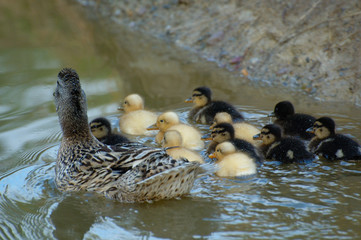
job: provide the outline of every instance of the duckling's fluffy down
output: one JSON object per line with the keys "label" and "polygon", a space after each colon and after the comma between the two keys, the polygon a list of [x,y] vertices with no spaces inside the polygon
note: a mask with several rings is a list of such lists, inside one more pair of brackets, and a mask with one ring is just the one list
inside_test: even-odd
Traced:
{"label": "duckling's fluffy down", "polygon": [[246,154],[238,152],[237,153],[233,153],[225,156],[221,159],[223,160],[218,160],[217,163],[219,169],[216,171],[216,175],[222,177],[235,177],[246,176],[256,174],[257,170],[256,164],[255,161]]}
{"label": "duckling's fluffy down", "polygon": [[152,135],[155,133],[154,132],[147,130],[147,127],[156,123],[157,118],[156,114],[146,110],[137,110],[130,112],[126,113],[120,117],[120,119],[119,123],[121,131],[127,134],[134,135]]}

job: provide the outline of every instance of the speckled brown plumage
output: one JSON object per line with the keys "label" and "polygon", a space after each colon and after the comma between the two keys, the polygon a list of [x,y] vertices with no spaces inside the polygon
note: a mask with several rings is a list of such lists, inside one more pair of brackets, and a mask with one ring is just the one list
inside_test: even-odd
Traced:
{"label": "speckled brown plumage", "polygon": [[107,197],[124,202],[139,202],[173,198],[188,194],[200,169],[199,163],[182,160],[175,160],[168,156],[164,150],[147,147],[137,143],[123,143],[112,146],[105,145],[97,140],[90,132],[88,124],[86,101],[86,97],[81,88],[78,75],[73,69],[65,68],[59,72],[57,86],[54,93],[56,108],[63,133],[63,137],[58,154],[56,168],[56,184],[61,191],[93,191],[103,194]]}

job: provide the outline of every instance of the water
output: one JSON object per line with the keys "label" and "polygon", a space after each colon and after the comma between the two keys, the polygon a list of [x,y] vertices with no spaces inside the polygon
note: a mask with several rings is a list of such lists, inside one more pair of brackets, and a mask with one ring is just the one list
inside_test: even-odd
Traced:
{"label": "water", "polygon": [[[54,183],[54,167],[61,136],[52,96],[57,74],[62,67],[71,66],[77,70],[88,98],[89,120],[99,116],[107,116],[116,128],[118,102],[127,94],[137,92],[145,97],[147,108],[159,113],[168,110],[176,111],[184,121],[190,106],[183,102],[195,87],[206,84],[212,88],[216,98],[232,102],[244,113],[248,121],[259,127],[271,121],[267,116],[276,102],[285,99],[292,101],[298,111],[310,113],[316,116],[328,115],[336,119],[338,131],[361,140],[361,109],[350,105],[319,102],[293,92],[249,84],[218,68],[212,63],[206,63],[192,54],[136,33],[130,32],[113,25],[98,25],[83,16],[75,5],[58,0],[39,3],[35,5],[26,0],[1,2],[0,35],[0,229],[0,239],[234,239],[301,239],[357,239],[361,237],[359,225],[361,219],[360,194],[361,163],[342,162],[330,163],[320,160],[308,165],[280,165],[275,162],[266,162],[256,177],[244,180],[206,175],[197,180],[190,195],[179,199],[143,204],[122,204],[91,193],[62,193],[57,190]],[[151,137],[129,137],[133,140],[155,145]],[[202,132],[207,133],[207,127],[198,125]]]}

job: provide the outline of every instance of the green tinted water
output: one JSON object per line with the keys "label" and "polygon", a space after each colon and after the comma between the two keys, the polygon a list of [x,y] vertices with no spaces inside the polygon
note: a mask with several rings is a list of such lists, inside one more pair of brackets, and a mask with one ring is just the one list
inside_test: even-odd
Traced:
{"label": "green tinted water", "polygon": [[[300,239],[358,239],[361,235],[359,224],[361,219],[360,194],[361,164],[350,162],[328,163],[320,160],[306,166],[281,166],[273,162],[267,162],[256,177],[248,180],[224,179],[211,175],[204,176],[197,181],[190,195],[179,200],[162,201],[149,204],[121,204],[94,194],[75,193],[67,194],[57,191],[54,182],[54,167],[61,136],[52,96],[57,74],[62,67],[69,66],[77,70],[88,99],[88,114],[90,120],[99,116],[107,116],[116,128],[118,102],[127,94],[137,92],[145,97],[147,108],[159,113],[166,110],[176,111],[184,121],[190,106],[183,102],[196,86],[207,85],[213,89],[215,98],[226,100],[236,105],[249,121],[259,127],[271,121],[267,116],[276,102],[285,99],[292,101],[298,111],[310,113],[316,116],[330,115],[338,124],[337,130],[361,140],[361,109],[347,104],[322,103],[291,92],[252,85],[218,68],[212,63],[206,63],[189,53],[113,25],[96,24],[82,15],[77,7],[59,0],[34,4],[30,0],[0,2],[0,174],[0,239],[189,239],[193,238],[218,239],[273,239],[277,238]],[[155,145],[151,137],[129,137],[133,140]],[[204,134],[208,131],[207,126],[197,125]]]}

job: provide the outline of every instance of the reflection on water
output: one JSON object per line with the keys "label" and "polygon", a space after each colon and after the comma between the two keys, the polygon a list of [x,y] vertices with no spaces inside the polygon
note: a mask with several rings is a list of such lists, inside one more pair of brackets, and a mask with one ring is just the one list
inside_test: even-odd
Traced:
{"label": "reflection on water", "polygon": [[[190,106],[183,102],[196,86],[207,85],[213,89],[216,98],[232,102],[243,112],[247,120],[259,127],[271,121],[267,115],[278,101],[288,99],[294,103],[297,110],[319,116],[328,115],[336,119],[338,125],[337,130],[361,140],[360,108],[347,105],[317,102],[302,95],[295,95],[279,89],[259,88],[208,63],[204,63],[192,54],[165,44],[160,44],[152,39],[110,24],[101,26],[85,20],[73,4],[58,0],[34,4],[28,0],[0,2],[0,216],[0,239],[179,239],[238,239],[303,238],[358,239],[361,235],[358,224],[361,219],[360,195],[361,189],[359,182],[361,174],[360,164],[356,162],[343,162],[330,163],[320,160],[304,166],[280,165],[274,162],[266,162],[256,177],[249,179],[230,179],[207,175],[198,179],[190,195],[181,199],[144,204],[123,204],[106,199],[96,194],[73,193],[65,194],[58,191],[54,183],[54,166],[61,136],[52,96],[58,71],[65,66],[75,67],[80,75],[83,87],[88,96],[89,120],[99,116],[107,116],[116,128],[119,114],[116,109],[120,100],[129,93],[137,92],[145,97],[146,107],[159,113],[166,110],[175,110],[185,122]],[[139,137],[129,136],[132,140],[154,145],[153,137]],[[209,127],[196,125],[205,134]]]}

